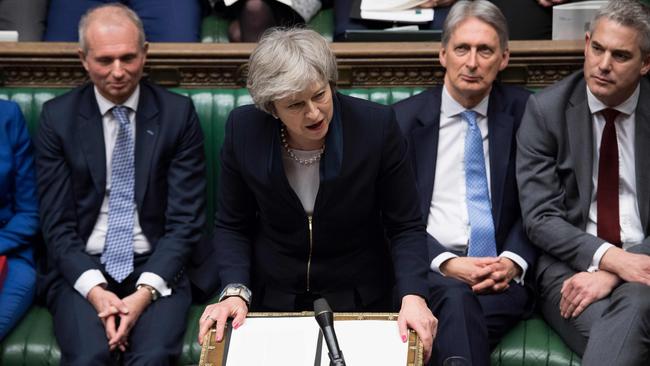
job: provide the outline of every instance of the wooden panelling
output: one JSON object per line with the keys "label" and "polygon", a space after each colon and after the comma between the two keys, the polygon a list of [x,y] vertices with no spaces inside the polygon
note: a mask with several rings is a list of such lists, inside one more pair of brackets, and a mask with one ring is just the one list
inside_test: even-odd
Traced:
{"label": "wooden panelling", "polygon": [[[339,64],[339,85],[343,87],[407,86],[428,86],[442,82],[444,70],[440,65],[438,58],[440,43],[332,43],[332,48],[337,56]],[[151,79],[163,85],[190,88],[244,88],[247,72],[246,63],[254,44],[160,43],[150,44],[146,72]],[[86,74],[78,59],[76,44],[72,43],[0,43],[0,86],[68,87],[75,86],[86,80]],[[510,46],[510,64],[499,76],[503,82],[534,88],[546,87],[583,66],[583,41],[511,41]]]}

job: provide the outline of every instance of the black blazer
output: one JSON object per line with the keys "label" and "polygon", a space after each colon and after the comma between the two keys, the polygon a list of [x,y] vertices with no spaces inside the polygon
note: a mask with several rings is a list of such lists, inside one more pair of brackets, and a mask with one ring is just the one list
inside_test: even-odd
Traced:
{"label": "black blazer", "polygon": [[[141,81],[139,103],[136,117],[135,156],[135,196],[141,227],[152,247],[152,253],[141,269],[159,275],[171,286],[179,279],[194,245],[199,241],[205,218],[205,163],[202,131],[191,100],[148,83]],[[47,244],[50,274],[61,274],[71,286],[84,271],[91,269],[102,269],[85,251],[85,244],[94,227],[104,197],[106,185],[106,163],[102,119],[91,84],[86,84],[48,102],[43,107],[36,145],[36,158],[43,234]]]}
{"label": "black blazer", "polygon": [[[495,83],[490,93],[488,104],[489,156],[492,212],[494,223],[497,248],[497,252],[510,251],[520,255],[528,264],[527,277],[534,272],[533,267],[538,254],[523,231],[515,173],[516,134],[530,93],[518,87],[505,86]],[[438,150],[438,136],[439,132],[442,86],[438,86],[420,94],[395,104],[394,108],[401,128],[409,142],[411,158],[415,172],[420,196],[419,204],[424,220],[428,217],[435,179],[435,168]],[[448,250],[434,238],[428,235],[429,260]]]}
{"label": "black blazer", "polygon": [[288,183],[284,170],[279,132],[280,121],[252,106],[243,106],[232,111],[226,126],[226,135],[221,154],[221,171],[214,241],[215,255],[222,284],[241,283],[253,288],[254,307],[258,304],[266,308],[293,310],[295,296],[309,291],[326,296],[335,310],[344,311],[354,310],[355,297],[366,305],[384,296],[390,297],[390,290],[395,283],[399,297],[409,294],[427,295],[426,234],[418,208],[414,177],[408,160],[406,143],[400,132],[391,108],[363,100],[336,94],[334,98],[334,116],[330,125],[320,166],[320,185],[311,222],[311,244],[309,220],[297,196]]}

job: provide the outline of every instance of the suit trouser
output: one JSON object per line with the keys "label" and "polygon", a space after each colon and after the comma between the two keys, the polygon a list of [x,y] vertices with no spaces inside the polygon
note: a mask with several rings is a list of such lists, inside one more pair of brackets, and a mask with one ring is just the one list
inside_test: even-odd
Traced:
{"label": "suit trouser", "polygon": [[575,353],[583,355],[582,364],[586,366],[595,365],[622,366],[647,365],[650,360],[650,287],[636,283],[623,283],[613,290],[610,296],[595,302],[588,306],[578,317],[565,319],[560,316],[559,306],[561,298],[560,290],[564,281],[577,273],[565,263],[557,261],[544,269],[539,280],[541,309],[545,318]]}
{"label": "suit trouser", "polygon": [[433,363],[440,365],[446,359],[453,356],[461,356],[471,361],[472,366],[490,365],[490,350],[498,343],[502,336],[522,319],[526,314],[530,313],[532,303],[529,290],[518,284],[511,282],[509,288],[501,293],[495,294],[477,295],[473,293],[469,285],[459,280],[436,273],[430,272],[428,277],[431,285],[431,306],[433,314],[438,318],[438,331],[434,346]]}
{"label": "suit trouser", "polygon": [[[182,338],[186,330],[187,314],[192,301],[189,280],[184,275],[183,279],[176,283],[172,290],[172,295],[160,298],[147,307],[129,333],[127,351],[122,355],[123,365],[174,365],[182,350]],[[117,352],[110,353],[104,326],[98,317],[97,312],[90,302],[82,296],[60,276],[53,284],[48,295],[48,306],[53,316],[55,334],[62,353],[61,365],[110,365],[116,361]],[[104,275],[109,282],[108,289],[116,293],[118,297],[122,298],[135,291],[135,284],[142,270],[144,258],[136,258],[135,271],[120,284],[115,283],[105,272]]]}
{"label": "suit trouser", "polygon": [[202,8],[199,0],[50,0],[50,4],[47,19],[47,27],[44,37],[44,41],[56,41],[73,42],[78,41],[78,23],[81,17],[87,10],[103,4],[119,2],[128,6],[142,19],[147,41],[156,42],[198,42],[200,38],[200,31]]}

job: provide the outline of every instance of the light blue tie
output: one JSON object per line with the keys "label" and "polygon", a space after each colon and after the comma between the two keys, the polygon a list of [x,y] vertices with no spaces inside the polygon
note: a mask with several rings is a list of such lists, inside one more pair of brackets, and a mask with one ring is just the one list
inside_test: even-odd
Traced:
{"label": "light blue tie", "polygon": [[112,109],[113,115],[120,125],[112,156],[111,179],[111,187],[109,195],[108,228],[104,250],[100,260],[105,266],[106,272],[120,284],[133,270],[133,246],[134,212],[135,207],[134,196],[134,139],[128,116],[128,107],[117,106]]}
{"label": "light blue tie", "polygon": [[469,257],[496,257],[495,234],[488,189],[482,138],[480,129],[477,124],[477,112],[469,110],[461,113],[462,118],[468,122],[464,153],[467,208],[471,231],[468,252]]}

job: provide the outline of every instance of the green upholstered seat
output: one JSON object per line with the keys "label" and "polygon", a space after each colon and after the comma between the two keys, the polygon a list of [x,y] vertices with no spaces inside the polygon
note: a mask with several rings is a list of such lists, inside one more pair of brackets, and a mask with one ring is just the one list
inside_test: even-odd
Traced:
{"label": "green upholstered seat", "polygon": [[[224,127],[229,113],[234,107],[251,103],[251,99],[246,89],[173,89],[177,92],[189,96],[193,100],[204,132],[208,173],[208,223],[212,223],[218,178],[218,160],[219,152],[224,136]],[[492,365],[579,365],[579,358],[569,350],[559,337],[538,317],[521,323],[506,336],[492,354]],[[0,365],[59,365],[60,353],[54,337],[51,316],[47,310],[39,306],[33,306],[24,318],[0,345]],[[32,134],[37,130],[40,111],[43,103],[55,96],[64,93],[66,89],[20,88],[0,88],[0,98],[13,100],[20,104],[26,119],[29,129]],[[373,88],[369,89],[342,89],[343,93],[385,104],[390,104],[418,93],[423,89],[416,88]],[[193,305],[189,313],[187,330],[184,339],[182,356],[179,365],[197,364],[200,356],[200,348],[195,338],[198,333],[198,320],[203,310],[203,305]]]}
{"label": "green upholstered seat", "polygon": [[[207,43],[228,43],[228,27],[229,21],[226,19],[215,14],[205,17],[202,22],[201,37],[202,42]],[[333,29],[334,25],[333,14],[333,9],[323,9],[314,16],[307,25],[322,35],[331,42],[333,38]]]}
{"label": "green upholstered seat", "polygon": [[557,334],[544,321],[539,315],[521,322],[507,334],[493,351],[491,356],[492,366],[519,366],[523,365],[530,366],[576,366],[580,365],[580,357],[571,351]]}

